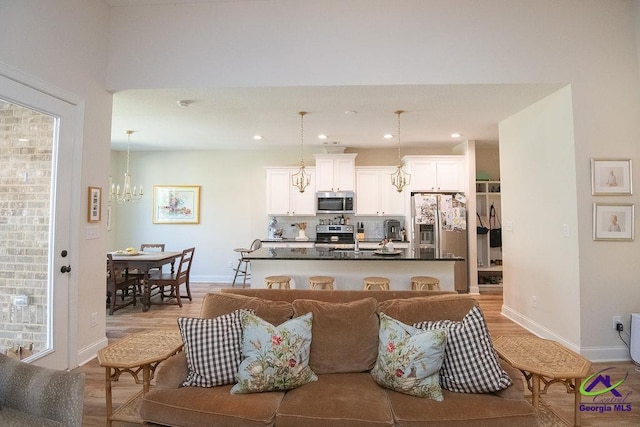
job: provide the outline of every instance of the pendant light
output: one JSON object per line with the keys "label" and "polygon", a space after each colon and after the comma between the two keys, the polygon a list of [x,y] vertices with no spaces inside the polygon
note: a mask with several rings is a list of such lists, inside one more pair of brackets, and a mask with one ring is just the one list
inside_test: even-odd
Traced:
{"label": "pendant light", "polygon": [[143,195],[143,189],[141,185],[138,192],[136,185],[131,188],[131,177],[129,169],[130,157],[130,141],[131,135],[136,131],[130,130],[126,130],[127,138],[127,156],[126,171],[124,175],[124,184],[122,188],[122,194],[120,185],[112,184],[111,191],[112,199],[117,201],[117,203],[121,203],[135,201],[141,199]]}
{"label": "pendant light", "polygon": [[404,187],[410,184],[411,176],[409,173],[405,172],[403,168],[403,164],[400,155],[400,115],[405,112],[403,110],[399,110],[394,113],[397,115],[397,128],[398,150],[398,164],[397,169],[391,176],[391,182],[394,187],[396,187],[397,192],[402,192]]}
{"label": "pendant light", "polygon": [[301,141],[300,150],[301,156],[300,167],[297,173],[292,175],[292,185],[298,189],[300,193],[304,193],[305,189],[310,183],[311,178],[309,173],[306,171],[304,161],[303,152],[304,130],[303,123],[306,112],[299,112],[300,117],[301,129]]}

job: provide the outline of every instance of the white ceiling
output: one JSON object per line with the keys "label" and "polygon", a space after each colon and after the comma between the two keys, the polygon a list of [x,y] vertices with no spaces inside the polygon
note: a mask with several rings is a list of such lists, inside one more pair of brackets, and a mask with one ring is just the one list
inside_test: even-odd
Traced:
{"label": "white ceiling", "polygon": [[[353,148],[375,148],[396,147],[398,143],[396,110],[406,110],[401,116],[401,147],[422,147],[454,145],[465,139],[494,142],[498,140],[498,122],[559,89],[561,85],[539,84],[506,85],[423,85],[308,87],[282,87],[150,90],[129,90],[115,93],[113,102],[112,147],[117,150],[126,149],[126,130],[134,130],[131,140],[131,150],[171,150],[178,149],[201,150],[231,149],[236,150],[299,146],[301,141],[299,111],[309,112],[304,118],[304,147],[324,145]],[[192,102],[187,108],[178,106],[179,99]],[[462,138],[454,139],[450,136],[453,131],[463,134]],[[317,136],[322,133],[329,136],[323,143]],[[391,140],[382,138],[385,133],[394,134]],[[262,135],[264,139],[255,141],[253,135]],[[345,114],[353,110],[357,114]]]}

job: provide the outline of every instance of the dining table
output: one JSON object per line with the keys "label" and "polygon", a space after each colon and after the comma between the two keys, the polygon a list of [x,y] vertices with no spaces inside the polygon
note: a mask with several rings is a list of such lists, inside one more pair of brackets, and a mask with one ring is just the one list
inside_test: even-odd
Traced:
{"label": "dining table", "polygon": [[151,293],[151,287],[145,282],[149,276],[149,271],[155,268],[161,268],[167,264],[171,264],[171,272],[174,272],[175,261],[182,256],[182,251],[142,251],[131,253],[124,253],[120,251],[111,252],[115,267],[124,271],[131,271],[136,270],[141,273],[141,277],[143,293],[141,297],[141,301],[143,306],[143,311],[148,311],[150,307]]}

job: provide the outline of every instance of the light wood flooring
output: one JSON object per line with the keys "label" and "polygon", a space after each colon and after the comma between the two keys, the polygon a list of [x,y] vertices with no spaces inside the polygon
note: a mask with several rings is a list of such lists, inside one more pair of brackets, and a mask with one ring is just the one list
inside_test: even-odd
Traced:
{"label": "light wood flooring", "polygon": [[[176,320],[180,316],[195,317],[199,315],[202,298],[206,293],[217,291],[229,284],[191,284],[193,301],[183,300],[183,309],[176,306],[152,306],[148,312],[142,312],[140,305],[123,309],[111,316],[107,315],[107,335],[109,342],[113,342],[127,334],[155,328],[177,327]],[[630,363],[598,363],[593,365],[591,372],[596,372],[605,368],[614,367],[609,373],[615,381],[628,373],[628,379],[616,389],[627,396],[626,403],[631,404],[631,412],[582,413],[582,425],[587,427],[596,426],[640,426],[640,372]],[[105,426],[105,370],[98,365],[97,358],[74,370],[86,373],[86,381],[83,426]],[[484,313],[492,336],[526,334],[530,333],[500,314],[502,303],[502,295],[500,291],[486,291],[477,296]],[[573,395],[567,394],[562,384],[553,384],[544,398],[550,408],[565,421],[573,422]],[[113,386],[113,395],[114,409],[122,404],[141,389],[141,385],[137,385],[129,375],[125,374]],[[114,421],[113,425],[127,427],[136,425]],[[583,402],[587,403],[587,398],[583,396]]]}

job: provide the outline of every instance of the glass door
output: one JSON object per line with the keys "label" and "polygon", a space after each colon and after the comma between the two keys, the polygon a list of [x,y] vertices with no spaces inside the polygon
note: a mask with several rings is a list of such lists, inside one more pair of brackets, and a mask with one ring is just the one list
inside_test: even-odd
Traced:
{"label": "glass door", "polygon": [[0,351],[19,359],[59,369],[69,368],[69,343],[75,341],[75,332],[69,330],[69,320],[69,301],[76,301],[70,295],[70,213],[73,134],[75,107],[71,104],[0,75],[0,259],[0,298],[3,318],[0,322]]}

